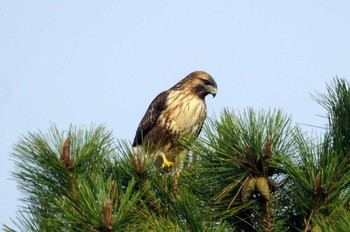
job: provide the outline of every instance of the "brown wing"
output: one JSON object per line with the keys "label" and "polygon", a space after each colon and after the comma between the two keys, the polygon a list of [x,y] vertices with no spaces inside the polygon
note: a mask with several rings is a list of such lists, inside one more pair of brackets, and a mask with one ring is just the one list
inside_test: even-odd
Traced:
{"label": "brown wing", "polygon": [[168,95],[168,91],[163,91],[165,92],[160,93],[152,102],[148,108],[137,129],[135,137],[132,146],[134,146],[141,145],[145,137],[152,130],[156,123],[159,117],[165,108],[166,106],[166,100]]}

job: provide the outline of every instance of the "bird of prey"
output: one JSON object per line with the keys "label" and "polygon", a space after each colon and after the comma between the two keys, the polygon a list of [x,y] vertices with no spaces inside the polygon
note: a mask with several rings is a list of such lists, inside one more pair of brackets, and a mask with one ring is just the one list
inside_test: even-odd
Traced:
{"label": "bird of prey", "polygon": [[144,147],[146,154],[150,156],[154,162],[155,166],[163,168],[172,166],[173,164],[181,161],[187,155],[188,151],[179,142],[180,138],[198,137],[207,113],[205,98],[209,93],[215,97],[217,90],[217,85],[214,79],[208,73],[201,71],[195,71],[188,75],[171,88],[159,94],[152,102],[148,108],[137,129],[135,137],[133,141],[133,147]]}

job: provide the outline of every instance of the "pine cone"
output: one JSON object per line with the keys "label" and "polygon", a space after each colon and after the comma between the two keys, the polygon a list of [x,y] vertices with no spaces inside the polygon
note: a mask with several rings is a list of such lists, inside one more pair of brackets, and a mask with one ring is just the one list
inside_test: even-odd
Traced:
{"label": "pine cone", "polygon": [[322,232],[321,228],[317,225],[316,225],[312,227],[311,232]]}
{"label": "pine cone", "polygon": [[256,180],[254,177],[249,177],[249,178],[244,184],[242,188],[241,195],[242,202],[247,202],[249,199],[254,190],[255,190]]}
{"label": "pine cone", "polygon": [[261,195],[267,200],[270,200],[271,195],[270,194],[270,190],[269,185],[267,179],[263,177],[260,177],[256,179],[256,187]]}

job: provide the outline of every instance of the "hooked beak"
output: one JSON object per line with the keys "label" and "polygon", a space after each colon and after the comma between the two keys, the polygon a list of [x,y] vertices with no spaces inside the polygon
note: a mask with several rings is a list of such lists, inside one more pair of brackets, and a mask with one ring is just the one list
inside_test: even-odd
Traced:
{"label": "hooked beak", "polygon": [[215,86],[216,87],[211,87],[209,91],[209,92],[213,97],[214,98],[215,98],[217,91],[217,87]]}

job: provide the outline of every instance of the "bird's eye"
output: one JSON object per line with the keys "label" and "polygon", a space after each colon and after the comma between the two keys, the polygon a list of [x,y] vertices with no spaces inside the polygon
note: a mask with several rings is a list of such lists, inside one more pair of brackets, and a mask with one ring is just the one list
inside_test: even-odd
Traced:
{"label": "bird's eye", "polygon": [[210,85],[211,84],[210,81],[206,80],[203,81],[205,85]]}

